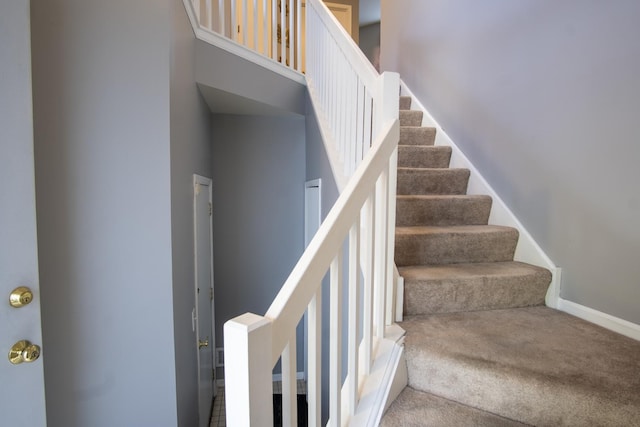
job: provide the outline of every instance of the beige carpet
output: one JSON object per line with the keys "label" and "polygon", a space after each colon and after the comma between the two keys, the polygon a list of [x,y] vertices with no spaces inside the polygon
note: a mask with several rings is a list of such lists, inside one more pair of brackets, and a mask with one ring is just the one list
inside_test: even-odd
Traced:
{"label": "beige carpet", "polygon": [[[435,129],[421,127],[423,113],[416,111],[400,111],[401,137],[399,145],[398,197],[395,259],[405,283],[405,321],[401,325],[406,331],[405,350],[410,384],[384,415],[382,426],[640,426],[640,343],[542,305],[552,274],[543,268],[513,261],[519,235],[516,229],[487,224],[492,202],[488,196],[466,196],[469,173],[467,169],[448,169],[450,152],[434,145]],[[410,100],[401,98],[402,108],[410,109]]]}

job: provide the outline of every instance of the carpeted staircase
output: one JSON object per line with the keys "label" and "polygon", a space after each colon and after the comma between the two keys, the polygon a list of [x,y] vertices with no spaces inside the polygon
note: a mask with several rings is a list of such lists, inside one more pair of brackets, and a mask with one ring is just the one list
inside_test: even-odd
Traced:
{"label": "carpeted staircase", "polygon": [[551,278],[549,270],[512,260],[519,236],[517,229],[487,224],[492,203],[489,196],[466,195],[469,170],[449,168],[450,147],[434,146],[435,129],[422,127],[422,112],[410,110],[410,99],[401,96],[396,243],[395,258],[400,273],[405,279],[404,322],[400,325],[406,330],[405,347],[409,384],[385,414],[381,426],[640,426],[640,343],[563,313],[543,306]]}

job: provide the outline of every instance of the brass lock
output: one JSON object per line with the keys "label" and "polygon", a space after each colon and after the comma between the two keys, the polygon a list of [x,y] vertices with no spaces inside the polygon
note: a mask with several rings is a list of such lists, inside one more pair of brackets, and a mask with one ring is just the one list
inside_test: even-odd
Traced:
{"label": "brass lock", "polygon": [[12,346],[8,356],[9,360],[12,364],[20,364],[24,362],[28,363],[33,362],[39,358],[41,349],[38,345],[33,344],[27,340],[22,340],[17,342]]}
{"label": "brass lock", "polygon": [[31,290],[27,287],[22,286],[13,290],[10,295],[10,304],[12,307],[19,308],[28,305],[33,299],[33,294]]}
{"label": "brass lock", "polygon": [[208,340],[208,336],[207,339],[203,340],[199,340],[199,349],[200,349],[204,347],[208,347],[209,343]]}

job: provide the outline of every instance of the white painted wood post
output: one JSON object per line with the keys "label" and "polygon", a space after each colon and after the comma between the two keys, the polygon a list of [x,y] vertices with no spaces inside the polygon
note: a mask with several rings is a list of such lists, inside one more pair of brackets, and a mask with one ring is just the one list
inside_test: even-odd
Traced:
{"label": "white painted wood post", "polygon": [[330,272],[330,329],[329,350],[330,354],[329,359],[330,370],[329,381],[329,417],[328,426],[335,427],[340,427],[341,423],[341,397],[342,371],[341,367],[342,363],[342,286],[343,280],[342,276],[343,254],[342,246],[331,263]]}
{"label": "white painted wood post", "polygon": [[309,426],[321,426],[321,340],[322,336],[321,332],[322,318],[322,289],[320,287],[308,306],[308,373],[307,384],[308,406],[308,416]]}
{"label": "white painted wood post", "polygon": [[375,254],[374,253],[375,231],[375,191],[372,191],[370,195],[365,202],[362,211],[365,225],[364,242],[363,246],[364,256],[363,274],[364,278],[363,301],[363,349],[361,358],[362,362],[362,374],[369,375],[371,371],[372,353],[373,319],[373,301],[374,279],[375,272],[374,265]]}
{"label": "white painted wood post", "polygon": [[272,331],[271,322],[266,318],[251,313],[247,313],[226,322],[224,326],[225,370],[225,401],[227,421],[227,425],[236,426],[252,426],[271,425],[273,418],[272,385],[272,373],[271,358],[266,355],[271,355]]}
{"label": "white painted wood post", "polygon": [[358,336],[360,329],[360,309],[359,311],[360,297],[360,219],[358,215],[355,223],[351,228],[349,234],[349,277],[348,281],[349,297],[348,328],[348,379],[347,404],[348,408],[346,416],[353,417],[357,408],[358,398],[359,375],[358,368],[359,356],[358,349],[359,347]]}
{"label": "white painted wood post", "polygon": [[283,427],[297,426],[297,389],[296,366],[296,335],[295,330],[292,335],[282,354],[281,364],[282,372],[282,423]]}

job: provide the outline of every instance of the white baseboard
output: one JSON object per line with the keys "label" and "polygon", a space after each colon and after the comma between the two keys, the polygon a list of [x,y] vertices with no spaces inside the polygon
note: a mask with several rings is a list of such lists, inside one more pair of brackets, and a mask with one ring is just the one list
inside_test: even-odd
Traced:
{"label": "white baseboard", "polygon": [[558,297],[558,309],[565,312],[610,330],[621,334],[633,339],[640,341],[640,325],[621,319],[599,311]]}
{"label": "white baseboard", "polygon": [[412,109],[423,111],[423,126],[430,126],[436,128],[436,138],[435,145],[446,145],[452,148],[450,167],[459,168],[465,168],[470,170],[469,184],[467,190],[467,194],[480,194],[489,195],[493,200],[488,224],[501,225],[516,228],[520,234],[514,258],[515,260],[546,268],[552,273],[552,278],[546,298],[546,305],[553,308],[557,308],[557,301],[560,290],[560,270],[541,248],[523,225],[489,184],[435,119],[421,103],[403,81],[401,81],[401,93],[411,97]]}

